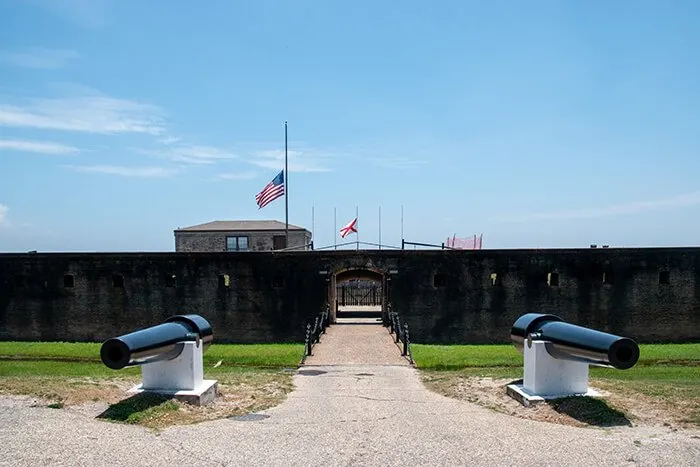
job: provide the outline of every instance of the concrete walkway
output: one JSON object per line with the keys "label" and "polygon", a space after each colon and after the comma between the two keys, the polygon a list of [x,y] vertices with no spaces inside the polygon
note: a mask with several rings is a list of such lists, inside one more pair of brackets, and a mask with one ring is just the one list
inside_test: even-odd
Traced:
{"label": "concrete walkway", "polygon": [[581,466],[600,465],[697,466],[700,462],[700,430],[674,431],[668,428],[577,428],[516,418],[465,402],[447,398],[428,391],[420,381],[418,370],[406,364],[398,349],[388,336],[386,328],[371,324],[344,325],[336,323],[315,347],[315,365],[304,365],[294,377],[295,389],[280,406],[248,416],[169,428],[158,435],[141,428],[98,421],[72,411],[29,407],[17,399],[0,396],[0,465],[79,465],[102,466],[160,465],[301,466],[315,465],[342,466],[453,466],[458,465],[511,466]]}
{"label": "concrete walkway", "polygon": [[393,340],[393,336],[389,334],[388,329],[382,326],[380,318],[339,318],[336,323],[327,328],[326,334],[322,335],[319,343],[314,346],[311,356],[307,357],[306,366],[327,365],[390,365],[409,366],[408,359],[401,356],[401,349]]}

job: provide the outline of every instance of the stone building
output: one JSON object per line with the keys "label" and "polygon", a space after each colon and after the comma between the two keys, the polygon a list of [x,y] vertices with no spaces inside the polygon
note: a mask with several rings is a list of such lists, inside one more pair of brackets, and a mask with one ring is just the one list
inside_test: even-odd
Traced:
{"label": "stone building", "polygon": [[[242,220],[238,221],[215,221],[203,224],[178,229],[174,230],[176,252],[215,252],[238,251],[266,251],[282,249],[286,247],[285,223],[273,220],[251,221]],[[289,247],[299,251],[312,249],[308,246],[312,240],[310,231],[289,223]]]}

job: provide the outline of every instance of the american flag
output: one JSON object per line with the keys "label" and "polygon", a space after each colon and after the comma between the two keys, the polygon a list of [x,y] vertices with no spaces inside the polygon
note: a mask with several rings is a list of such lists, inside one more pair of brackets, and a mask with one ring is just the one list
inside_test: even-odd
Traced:
{"label": "american flag", "polygon": [[356,225],[357,223],[357,218],[356,218],[352,220],[352,221],[342,228],[340,230],[341,237],[343,238],[349,234],[349,233],[353,232],[357,233],[357,229]]}
{"label": "american flag", "polygon": [[284,195],[285,190],[284,183],[284,171],[281,171],[272,181],[267,184],[261,192],[256,195],[256,202],[261,209],[274,200]]}

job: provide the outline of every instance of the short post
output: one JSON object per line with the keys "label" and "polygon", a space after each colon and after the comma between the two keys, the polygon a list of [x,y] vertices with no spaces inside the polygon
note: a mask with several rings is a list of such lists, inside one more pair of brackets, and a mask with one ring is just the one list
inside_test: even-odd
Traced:
{"label": "short post", "polygon": [[404,356],[408,355],[408,324],[404,322],[404,333],[403,346],[403,350],[402,355]]}
{"label": "short post", "polygon": [[394,342],[398,343],[400,341],[400,337],[401,329],[400,320],[398,316],[396,316],[396,341]]}
{"label": "short post", "polygon": [[305,339],[306,347],[306,352],[307,356],[311,356],[312,354],[311,349],[312,351],[311,334],[311,327],[310,323],[307,323],[306,328],[306,341]]}

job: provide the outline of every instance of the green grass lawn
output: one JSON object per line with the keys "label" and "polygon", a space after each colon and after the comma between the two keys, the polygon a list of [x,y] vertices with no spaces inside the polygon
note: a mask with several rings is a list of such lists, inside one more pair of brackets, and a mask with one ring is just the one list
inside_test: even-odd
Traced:
{"label": "green grass lawn", "polygon": [[[212,344],[204,354],[204,363],[206,367],[221,361],[221,367],[237,367],[242,366],[275,368],[296,367],[303,355],[303,344]],[[108,370],[107,374],[111,371],[102,364],[100,358],[100,351],[101,343],[35,342],[0,342],[0,359],[5,360],[0,367],[0,376],[5,371],[11,371],[1,367],[14,363],[14,369],[22,366],[19,361],[33,362],[42,361],[46,362],[57,361],[96,363]],[[100,374],[104,374],[94,366],[86,367],[85,371],[96,371]],[[37,371],[41,371],[40,366],[36,366]]]}

